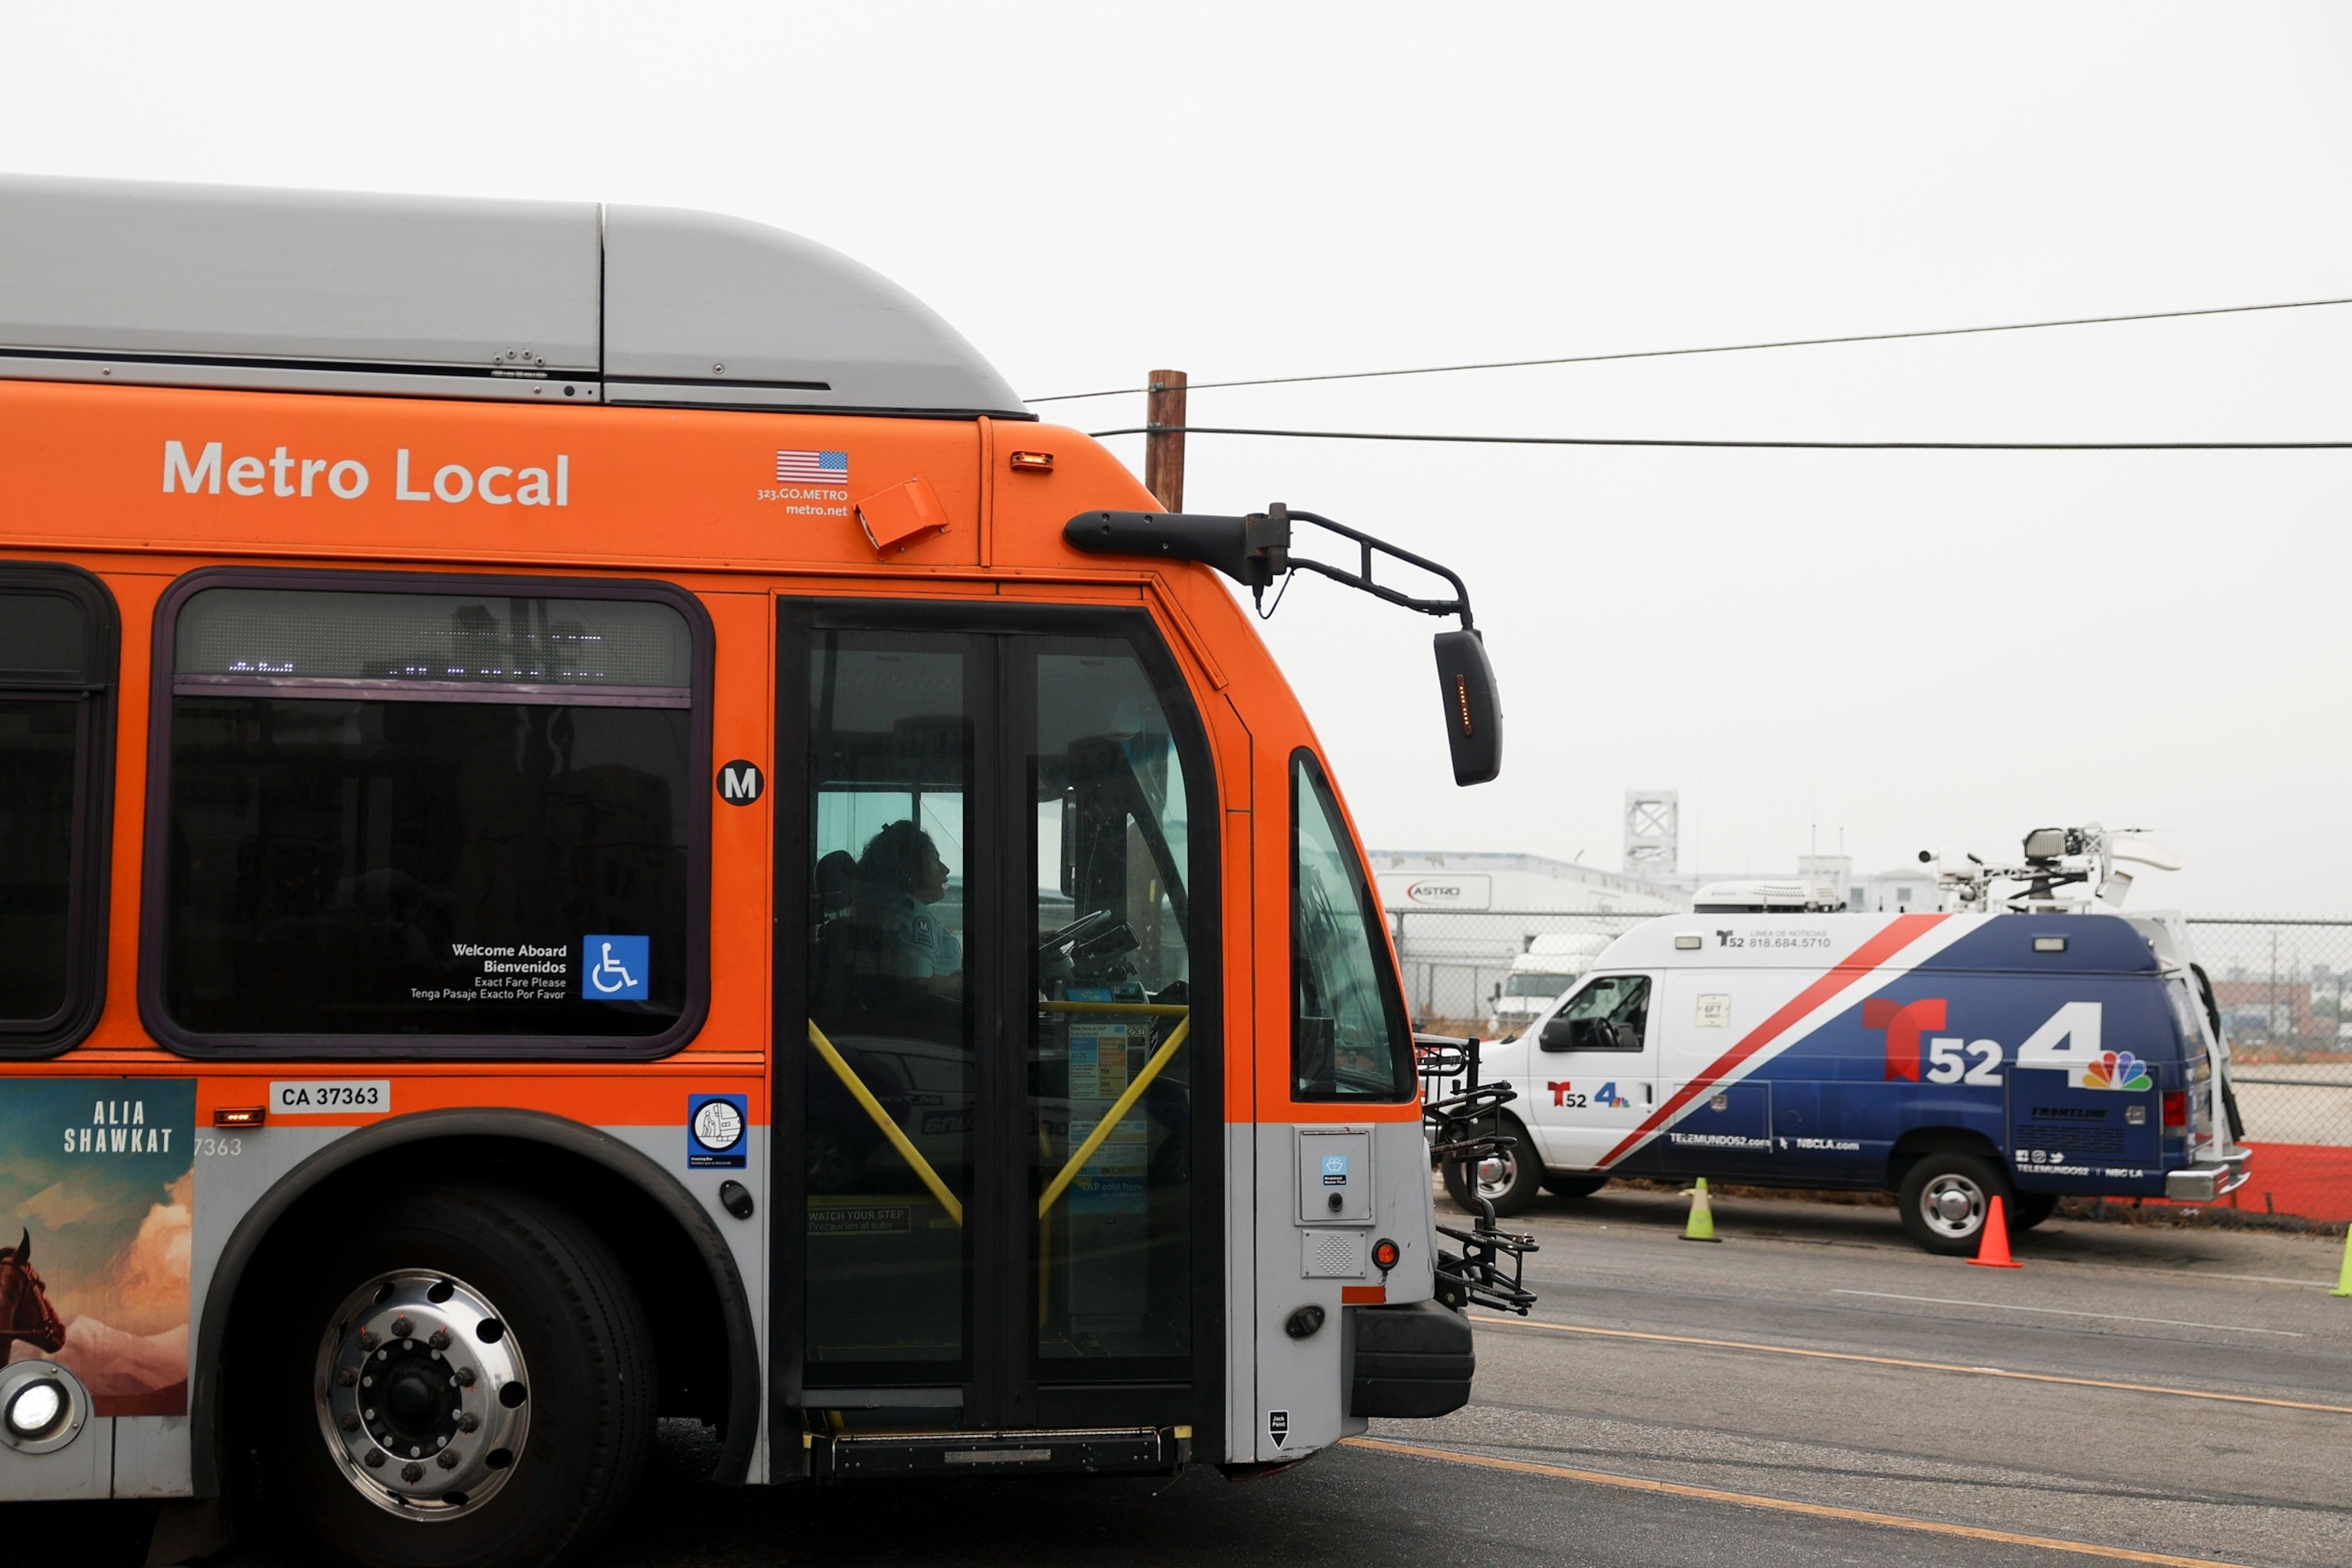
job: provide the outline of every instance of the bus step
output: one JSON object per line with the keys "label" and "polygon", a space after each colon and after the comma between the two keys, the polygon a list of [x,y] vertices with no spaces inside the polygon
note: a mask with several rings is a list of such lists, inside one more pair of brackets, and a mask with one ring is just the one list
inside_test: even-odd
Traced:
{"label": "bus step", "polygon": [[1106,1475],[1173,1474],[1190,1459],[1190,1436],[1174,1428],[1140,1427],[915,1434],[812,1434],[809,1473],[816,1479],[864,1479],[920,1475],[967,1477],[1012,1474]]}

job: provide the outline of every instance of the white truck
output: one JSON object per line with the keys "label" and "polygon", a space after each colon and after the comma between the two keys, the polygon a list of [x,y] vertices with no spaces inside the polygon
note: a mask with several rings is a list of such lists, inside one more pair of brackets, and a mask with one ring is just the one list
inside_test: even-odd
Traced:
{"label": "white truck", "polygon": [[1513,958],[1509,971],[1492,994],[1488,1034],[1496,1038],[1515,1038],[1586,972],[1613,938],[1603,934],[1554,932],[1533,935],[1526,951]]}

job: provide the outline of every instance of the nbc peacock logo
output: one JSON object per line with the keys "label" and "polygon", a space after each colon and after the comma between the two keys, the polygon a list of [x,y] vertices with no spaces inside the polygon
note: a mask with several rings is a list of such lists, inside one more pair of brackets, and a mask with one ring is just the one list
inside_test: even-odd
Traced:
{"label": "nbc peacock logo", "polygon": [[2110,1089],[2130,1091],[2146,1090],[2153,1085],[2146,1064],[2127,1051],[2105,1051],[2084,1068],[2083,1087],[2086,1089]]}

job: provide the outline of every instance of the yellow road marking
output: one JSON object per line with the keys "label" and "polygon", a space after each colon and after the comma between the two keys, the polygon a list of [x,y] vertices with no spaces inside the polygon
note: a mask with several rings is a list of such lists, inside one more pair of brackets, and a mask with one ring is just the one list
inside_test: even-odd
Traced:
{"label": "yellow road marking", "polygon": [[1346,1446],[1478,1468],[1567,1479],[1622,1489],[1906,1530],[1911,1531],[1992,1542],[2169,1568],[2246,1568],[2220,1561],[2120,1548],[1693,1485],[1616,1475],[1526,1460],[1517,1460],[1360,1436],[1341,1439]]}
{"label": "yellow road marking", "polygon": [[2059,1384],[2158,1394],[2200,1400],[2352,1415],[2352,1406],[2024,1372],[1748,1342],[1608,1329],[1482,1315],[1472,1318],[1474,1321],[1493,1326],[1744,1351]]}

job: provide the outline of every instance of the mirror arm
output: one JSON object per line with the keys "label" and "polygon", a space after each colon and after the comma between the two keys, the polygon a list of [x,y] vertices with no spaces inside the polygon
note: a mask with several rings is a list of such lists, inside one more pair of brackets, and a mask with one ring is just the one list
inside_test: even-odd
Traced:
{"label": "mirror arm", "polygon": [[[1306,511],[1286,511],[1288,520],[1310,522],[1354,542],[1359,547],[1360,565],[1354,573],[1319,562],[1290,557],[1289,569],[1309,571],[1371,595],[1398,606],[1433,616],[1459,615],[1464,630],[1473,629],[1475,624],[1465,584],[1457,574],[1438,563],[1322,516]],[[1374,552],[1378,552],[1444,579],[1454,589],[1452,599],[1423,599],[1411,596],[1373,581]]]}
{"label": "mirror arm", "polygon": [[[1206,563],[1250,588],[1258,601],[1276,580],[1294,571],[1309,571],[1399,606],[1431,616],[1458,616],[1465,631],[1475,626],[1466,586],[1457,574],[1438,563],[1322,516],[1274,503],[1265,512],[1241,517],[1203,514],[1102,510],[1077,514],[1066,524],[1063,537],[1072,547],[1084,552],[1174,557]],[[1356,571],[1290,554],[1293,523],[1307,522],[1355,542],[1360,556]],[[1454,590],[1452,598],[1415,598],[1374,580],[1375,553],[1386,555],[1444,579]]]}

